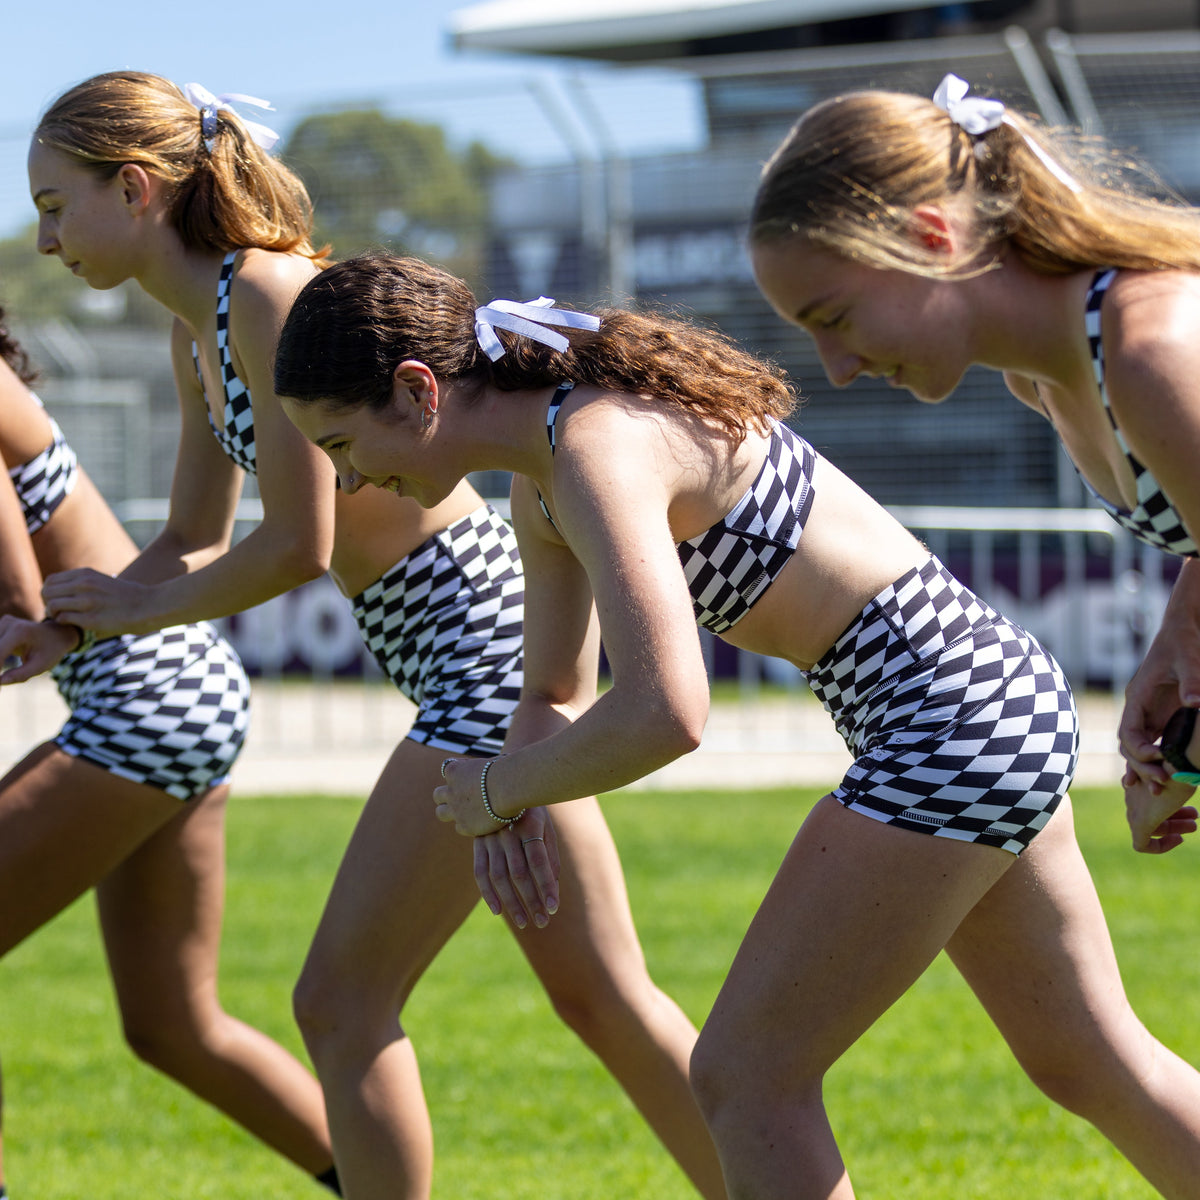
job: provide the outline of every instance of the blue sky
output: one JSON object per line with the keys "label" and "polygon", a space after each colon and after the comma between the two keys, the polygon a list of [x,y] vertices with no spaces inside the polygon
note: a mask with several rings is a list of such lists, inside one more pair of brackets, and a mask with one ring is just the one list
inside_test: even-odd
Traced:
{"label": "blue sky", "polygon": [[[445,125],[460,140],[475,136],[501,151],[534,160],[569,157],[570,151],[552,121],[515,103],[527,80],[536,79],[558,108],[566,76],[581,69],[578,65],[509,56],[454,53],[448,42],[449,13],[471,5],[463,0],[321,0],[161,3],[143,9],[88,0],[57,0],[48,6],[11,0],[5,10],[6,61],[0,75],[0,236],[10,236],[33,216],[23,170],[28,137],[42,109],[66,87],[100,71],[126,67],[155,71],[181,82],[198,81],[214,92],[243,92],[272,100],[276,114],[248,113],[283,132],[313,109],[368,102]],[[660,77],[647,80],[641,101],[631,98],[632,82],[623,74],[616,85],[621,99],[608,108],[609,132],[627,153],[692,144],[700,134],[692,88]]]}

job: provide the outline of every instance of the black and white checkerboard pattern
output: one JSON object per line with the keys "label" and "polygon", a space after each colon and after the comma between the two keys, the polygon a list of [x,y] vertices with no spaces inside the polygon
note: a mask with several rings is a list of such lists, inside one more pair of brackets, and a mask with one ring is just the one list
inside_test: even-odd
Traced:
{"label": "black and white checkerboard pattern", "polygon": [[991,609],[955,580],[937,559],[933,558],[877,596],[808,677],[856,759],[834,794],[847,807],[883,822],[939,836],[991,844],[1018,854],[1049,819],[1070,784],[1078,758],[1078,725],[1072,693],[1057,663],[1029,634]]}
{"label": "black and white checkerboard pattern", "polygon": [[10,469],[9,473],[23,509],[27,531],[31,536],[43,527],[59,505],[73,489],[78,477],[77,456],[65,440],[60,427],[50,418],[54,438],[50,446],[25,464]]}
{"label": "black and white checkerboard pattern", "polygon": [[[254,425],[252,399],[248,389],[236,373],[229,344],[229,319],[231,284],[237,251],[229,251],[224,258],[218,284],[217,329],[217,342],[223,390],[223,426],[219,430],[212,418],[211,405],[208,412],[210,427],[226,455],[238,466],[251,475],[256,473]],[[203,389],[203,381],[198,348],[193,341],[192,352],[196,371]]]}
{"label": "black and white checkerboard pattern", "polygon": [[1085,478],[1084,483],[1098,502],[1119,524],[1142,541],[1163,551],[1181,556],[1196,557],[1200,551],[1154,476],[1133,455],[1114,417],[1106,387],[1101,325],[1101,313],[1103,298],[1116,275],[1116,270],[1110,269],[1096,273],[1088,293],[1085,306],[1086,329],[1096,377],[1102,399],[1116,438],[1134,473],[1136,485],[1137,507],[1127,514],[1096,493]]}
{"label": "black and white checkerboard pattern", "polygon": [[715,633],[724,632],[741,619],[790,559],[798,543],[813,502],[812,476],[817,457],[809,444],[784,425],[776,423],[769,443],[768,454],[752,487],[724,519],[699,536],[679,544],[678,551],[691,594],[697,623]]}
{"label": "black and white checkerboard pattern", "polygon": [[169,628],[149,635],[124,635],[103,640],[84,652],[68,656],[52,673],[71,714],[54,742],[67,753],[93,763],[121,777],[155,787],[186,801],[224,782],[243,745],[249,722],[250,683],[234,650],[209,623]]}
{"label": "black and white checkerboard pattern", "polygon": [[515,537],[503,519],[486,505],[425,542],[351,602],[364,641],[385,673],[419,707],[409,738],[452,752],[489,756],[499,753],[522,685],[523,577]]}

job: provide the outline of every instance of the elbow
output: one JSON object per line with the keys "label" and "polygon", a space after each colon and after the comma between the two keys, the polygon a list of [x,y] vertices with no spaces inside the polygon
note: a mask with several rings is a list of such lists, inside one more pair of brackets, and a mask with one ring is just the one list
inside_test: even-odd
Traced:
{"label": "elbow", "polygon": [[281,548],[276,565],[281,582],[286,582],[287,588],[297,587],[321,576],[329,569],[331,556],[329,548],[319,546],[310,541],[300,541]]}
{"label": "elbow", "polygon": [[708,706],[706,698],[704,703],[695,702],[670,704],[666,703],[657,707],[654,720],[646,722],[648,726],[654,728],[656,744],[669,753],[671,760],[693,752],[700,746],[708,714]]}

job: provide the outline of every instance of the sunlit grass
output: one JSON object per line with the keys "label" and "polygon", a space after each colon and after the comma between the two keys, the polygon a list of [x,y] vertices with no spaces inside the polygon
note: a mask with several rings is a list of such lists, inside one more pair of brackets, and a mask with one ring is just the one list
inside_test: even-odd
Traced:
{"label": "sunlit grass", "polygon": [[[0,964],[7,1175],[15,1200],[125,1200],[128,1196],[244,1199],[325,1194],[214,1111],[136,1061],[121,1042],[90,903],[83,901]],[[434,1194],[454,1200],[582,1200],[639,1197],[680,1200],[694,1193],[603,1069],[555,1019],[516,947],[497,920],[478,910],[423,980],[405,1020],[419,1050],[439,1148]],[[1026,1079],[962,982],[944,958],[853,1049],[828,1080],[828,1105],[860,1195],[917,1200],[1084,1196],[1128,1200],[1155,1195],[1096,1132],[1046,1101]],[[621,850],[640,931],[654,977],[700,1022],[711,1005],[737,943],[804,813],[820,790],[743,793],[625,792],[605,799]],[[236,799],[230,811],[230,873],[222,988],[226,1006],[302,1053],[290,1016],[290,990],[358,806],[352,800],[293,796]],[[1129,992],[1150,1027],[1192,1062],[1200,1062],[1200,1033],[1191,1017],[1200,989],[1200,937],[1195,930],[1196,846],[1158,860],[1129,851],[1119,792],[1083,790],[1075,798],[1079,836],[1105,902]]]}

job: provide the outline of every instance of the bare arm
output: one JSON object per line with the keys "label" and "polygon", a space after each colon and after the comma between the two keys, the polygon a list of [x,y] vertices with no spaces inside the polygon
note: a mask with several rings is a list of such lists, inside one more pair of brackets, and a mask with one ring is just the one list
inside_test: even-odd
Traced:
{"label": "bare arm", "polygon": [[[661,482],[645,425],[605,405],[586,428],[577,427],[570,441],[560,441],[555,470],[556,522],[592,589],[614,685],[574,722],[547,739],[519,749],[497,761],[488,776],[488,790],[495,813],[510,817],[526,806],[549,804],[610,790],[636,780],[698,745],[708,710],[708,682],[688,592],[668,522],[668,484]],[[567,658],[564,648],[543,640],[549,634],[530,619],[526,628],[526,655],[534,673],[525,685],[532,696],[545,686],[542,675]],[[476,789],[454,787],[446,800],[461,833],[476,834],[489,829]],[[544,603],[537,593],[549,585],[539,573],[527,574],[527,592],[532,612]],[[612,445],[621,445],[621,455],[611,454]]]}
{"label": "bare arm", "polygon": [[[507,754],[559,733],[591,705],[596,695],[599,652],[599,632],[589,582],[580,565],[543,516],[530,480],[517,476],[512,487],[512,508],[526,579],[537,578],[539,587],[526,589],[524,613],[524,688],[504,743]],[[553,825],[545,808],[534,807],[512,830],[486,832],[474,840],[475,877],[482,897],[494,914],[506,913],[519,929],[532,920],[540,928],[557,909],[559,863]],[[464,761],[452,770],[466,772],[472,787],[480,773],[479,765]]]}
{"label": "bare arm", "polygon": [[173,341],[173,358],[183,417],[183,428],[169,518],[163,531],[116,581],[93,572],[64,572],[49,579],[44,590],[48,612],[101,632],[139,632],[174,624],[224,616],[252,607],[321,574],[328,566],[332,546],[334,477],[330,462],[288,422],[273,389],[271,363],[278,332],[295,293],[312,271],[305,261],[281,255],[261,254],[249,259],[235,280],[231,313],[231,340],[240,370],[253,396],[256,457],[264,517],[257,527],[237,545],[229,546],[242,475],[223,453],[211,433],[202,394],[196,381],[187,334],[178,328]]}
{"label": "bare arm", "polygon": [[[1114,414],[1135,456],[1151,471],[1173,503],[1193,541],[1200,542],[1200,395],[1196,382],[1200,368],[1200,287],[1188,277],[1165,273],[1162,278],[1135,276],[1118,280],[1113,311],[1105,313],[1106,381]],[[1180,704],[1200,707],[1200,564],[1186,560],[1167,607],[1160,630],[1128,688],[1120,729],[1122,750],[1134,772],[1154,791],[1168,778],[1155,745],[1168,718]]]}
{"label": "bare arm", "polygon": [[[44,611],[40,593],[42,581],[41,572],[27,528],[23,508],[8,470],[21,464],[7,461],[0,454],[0,579],[0,613],[38,620]],[[6,364],[0,361],[0,406],[6,414],[18,413],[36,403],[27,393],[25,386]]]}

